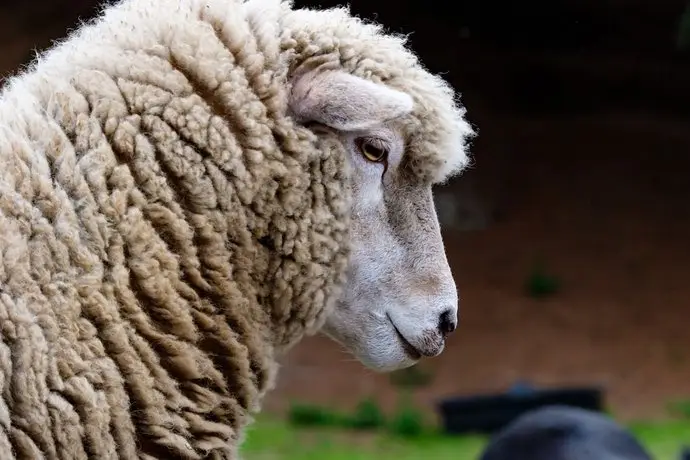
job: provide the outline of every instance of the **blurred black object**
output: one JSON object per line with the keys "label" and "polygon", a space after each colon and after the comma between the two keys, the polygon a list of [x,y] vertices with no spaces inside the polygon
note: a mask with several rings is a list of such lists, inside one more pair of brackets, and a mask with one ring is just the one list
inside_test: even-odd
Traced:
{"label": "blurred black object", "polygon": [[565,406],[550,406],[531,411],[519,417],[492,438],[479,460],[651,460],[651,457],[634,435],[608,416],[589,410]]}
{"label": "blurred black object", "polygon": [[690,460],[690,446],[683,446],[679,457],[679,460]]}
{"label": "blurred black object", "polygon": [[501,394],[451,398],[443,400],[438,405],[442,420],[444,432],[451,434],[457,434],[470,432],[491,433],[500,430],[518,417],[527,412],[544,406],[561,405],[597,411],[602,411],[602,390],[596,387],[538,389],[524,383],[518,383],[505,393]]}

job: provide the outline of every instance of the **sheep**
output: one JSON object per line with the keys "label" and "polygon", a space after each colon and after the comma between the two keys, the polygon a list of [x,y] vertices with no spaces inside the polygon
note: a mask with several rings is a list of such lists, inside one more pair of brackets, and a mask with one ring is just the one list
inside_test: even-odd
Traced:
{"label": "sheep", "polygon": [[474,132],[452,87],[423,67],[402,36],[387,34],[382,26],[356,18],[345,8],[323,10],[297,9],[287,0],[124,0],[110,5],[7,82],[0,95],[0,447],[3,459],[202,459],[236,459],[247,426],[276,380],[278,358],[308,334],[325,333],[372,370],[384,372],[412,365],[424,356],[437,356],[457,324],[458,294],[445,253],[432,198],[432,186],[460,173],[469,163],[468,146]]}
{"label": "sheep", "polygon": [[592,459],[605,460],[651,460],[650,456],[632,434],[606,415],[580,408],[560,405],[552,405],[531,410],[518,417],[501,430],[492,438],[482,454],[480,460],[586,460]]}

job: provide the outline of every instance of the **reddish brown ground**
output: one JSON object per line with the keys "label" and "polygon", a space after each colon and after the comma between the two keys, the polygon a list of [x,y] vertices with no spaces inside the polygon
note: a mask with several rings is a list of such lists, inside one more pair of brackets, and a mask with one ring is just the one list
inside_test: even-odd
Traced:
{"label": "reddish brown ground", "polygon": [[[690,140],[686,121],[650,115],[610,114],[564,119],[537,119],[520,116],[501,116],[485,109],[476,119],[483,131],[476,143],[477,171],[499,184],[502,219],[483,231],[445,234],[449,256],[461,294],[461,325],[442,356],[423,364],[436,375],[431,386],[419,392],[418,402],[429,405],[442,396],[501,390],[519,378],[542,384],[605,384],[609,403],[622,417],[663,416],[668,399],[690,396],[690,339],[687,335],[690,291],[690,180]],[[280,410],[292,398],[346,406],[373,392],[389,407],[395,400],[387,377],[367,371],[324,337],[308,338],[287,355],[276,391],[269,397],[266,408]],[[50,38],[63,36],[64,27],[44,27],[30,35],[18,17],[2,14],[0,18],[0,73],[7,73],[26,60],[30,48],[45,46]],[[563,284],[562,292],[548,300],[535,301],[523,295],[522,284],[539,256]],[[470,115],[474,107],[468,98]],[[503,159],[492,163],[499,153]]]}

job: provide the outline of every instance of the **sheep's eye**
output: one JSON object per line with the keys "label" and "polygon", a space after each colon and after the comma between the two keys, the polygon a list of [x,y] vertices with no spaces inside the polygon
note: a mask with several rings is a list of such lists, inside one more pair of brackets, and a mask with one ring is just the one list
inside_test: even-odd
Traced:
{"label": "sheep's eye", "polygon": [[364,157],[369,161],[378,163],[383,162],[387,160],[388,151],[384,146],[367,139],[359,139],[356,143],[359,150]]}

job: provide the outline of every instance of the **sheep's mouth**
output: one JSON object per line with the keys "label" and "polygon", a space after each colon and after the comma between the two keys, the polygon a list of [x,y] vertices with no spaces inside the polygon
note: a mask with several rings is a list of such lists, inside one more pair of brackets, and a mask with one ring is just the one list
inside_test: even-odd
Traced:
{"label": "sheep's mouth", "polygon": [[421,359],[422,355],[414,346],[409,343],[409,342],[402,334],[395,325],[389,315],[387,315],[388,319],[394,330],[402,346],[404,351],[408,357],[416,361]]}

